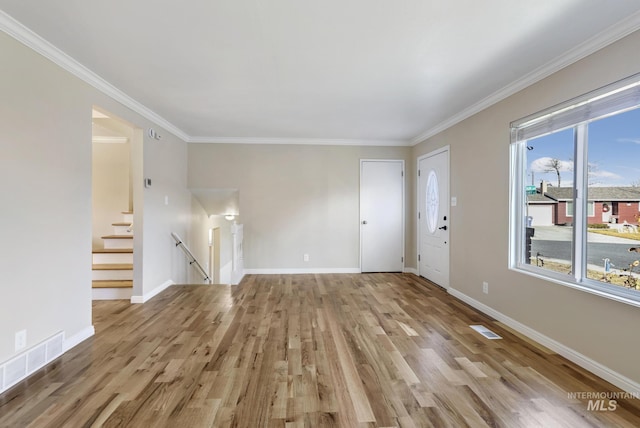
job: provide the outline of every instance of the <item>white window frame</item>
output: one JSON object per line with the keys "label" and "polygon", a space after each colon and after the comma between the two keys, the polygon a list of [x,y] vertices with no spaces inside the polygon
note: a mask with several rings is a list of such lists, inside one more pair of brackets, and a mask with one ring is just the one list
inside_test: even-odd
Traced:
{"label": "white window frame", "polygon": [[[595,202],[593,201],[588,201],[587,204],[587,216],[590,217],[595,217]],[[567,201],[565,205],[565,213],[566,217],[573,217],[573,201]],[[571,206],[571,213],[569,213],[569,209]]]}
{"label": "white window frame", "polygon": [[[514,122],[511,125],[510,195],[509,206],[510,210],[509,269],[569,287],[640,307],[640,291],[609,284],[587,278],[586,271],[587,227],[588,201],[585,197],[588,188],[587,153],[586,146],[588,123],[594,120],[618,114],[637,108],[640,104],[640,73]],[[525,262],[526,254],[525,242],[526,212],[526,156],[528,140],[560,131],[568,128],[574,128],[574,177],[573,220],[572,274],[568,275],[542,268]],[[595,217],[595,205],[592,212]]]}

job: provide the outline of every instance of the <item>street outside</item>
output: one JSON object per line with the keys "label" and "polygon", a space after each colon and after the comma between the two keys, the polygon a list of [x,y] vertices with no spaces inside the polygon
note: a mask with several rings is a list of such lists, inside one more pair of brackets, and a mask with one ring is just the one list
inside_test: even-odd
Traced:
{"label": "street outside", "polygon": [[[630,263],[636,260],[640,260],[640,252],[630,252],[628,248],[640,247],[640,241],[610,236],[594,233],[588,233],[587,242],[587,262],[590,269],[604,271],[604,259],[609,257],[613,270],[620,270],[628,268]],[[543,260],[550,259],[562,261],[570,261],[572,257],[572,228],[564,226],[536,226],[531,248],[531,256],[535,259],[536,255],[540,254]]]}

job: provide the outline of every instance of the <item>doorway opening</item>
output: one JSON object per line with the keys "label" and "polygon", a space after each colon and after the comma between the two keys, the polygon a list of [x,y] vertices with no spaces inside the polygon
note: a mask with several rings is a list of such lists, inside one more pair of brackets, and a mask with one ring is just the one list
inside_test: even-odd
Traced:
{"label": "doorway opening", "polygon": [[[135,288],[141,288],[141,257],[137,257],[134,248],[142,240],[136,237],[135,229],[141,230],[142,179],[137,179],[142,170],[142,131],[129,123],[98,107],[92,109],[92,296],[93,300],[131,299]],[[140,183],[139,189],[135,183]]]}

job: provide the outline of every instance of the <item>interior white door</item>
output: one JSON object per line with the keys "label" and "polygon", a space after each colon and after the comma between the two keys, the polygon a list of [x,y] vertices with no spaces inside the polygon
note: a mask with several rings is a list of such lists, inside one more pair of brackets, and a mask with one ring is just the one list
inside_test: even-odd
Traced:
{"label": "interior white door", "polygon": [[449,247],[450,225],[449,200],[449,149],[445,148],[422,157],[418,159],[419,222],[419,274],[433,282],[445,288],[449,288]]}
{"label": "interior white door", "polygon": [[360,202],[361,256],[361,272],[402,272],[404,265],[404,160],[361,160]]}

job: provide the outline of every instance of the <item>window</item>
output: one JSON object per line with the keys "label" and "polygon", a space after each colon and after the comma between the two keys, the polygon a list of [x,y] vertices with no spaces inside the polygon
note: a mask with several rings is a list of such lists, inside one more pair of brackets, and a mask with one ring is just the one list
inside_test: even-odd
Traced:
{"label": "window", "polygon": [[640,215],[638,208],[640,200],[640,122],[640,74],[512,123],[511,130],[510,268],[618,300],[640,306]]}
{"label": "window", "polygon": [[[588,217],[595,217],[595,205],[593,201],[589,201],[587,204],[587,213]],[[566,216],[568,217],[572,217],[573,215],[573,201],[567,201],[566,204]]]}

